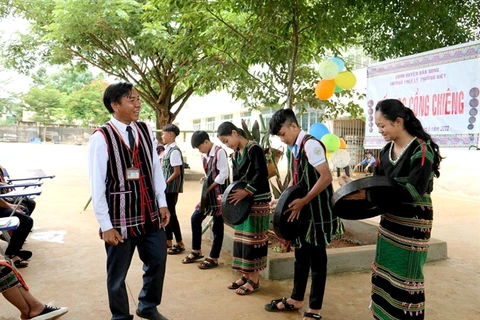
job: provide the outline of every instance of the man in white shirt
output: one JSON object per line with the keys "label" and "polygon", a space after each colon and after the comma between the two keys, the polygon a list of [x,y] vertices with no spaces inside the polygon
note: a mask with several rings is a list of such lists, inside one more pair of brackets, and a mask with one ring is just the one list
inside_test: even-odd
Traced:
{"label": "man in white shirt", "polygon": [[105,106],[112,116],[109,122],[97,129],[89,140],[89,175],[94,212],[100,227],[100,236],[105,242],[107,257],[107,287],[112,320],[129,320],[134,318],[129,311],[125,280],[135,248],[138,249],[139,256],[144,264],[143,286],[139,296],[137,315],[143,318],[158,320],[167,319],[156,310],[161,301],[166,261],[166,238],[164,227],[168,224],[170,217],[165,198],[165,182],[156,151],[154,147],[154,137],[151,129],[144,122],[137,122],[141,106],[138,93],[131,83],[121,82],[110,85],[105,91],[103,99]]}

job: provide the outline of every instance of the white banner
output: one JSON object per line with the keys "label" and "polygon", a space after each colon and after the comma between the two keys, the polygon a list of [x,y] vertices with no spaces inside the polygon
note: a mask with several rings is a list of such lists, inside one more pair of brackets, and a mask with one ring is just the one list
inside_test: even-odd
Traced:
{"label": "white banner", "polygon": [[374,113],[376,104],[382,100],[392,98],[399,99],[406,106],[412,109],[421,122],[425,129],[440,146],[447,147],[466,147],[479,144],[480,126],[480,121],[477,117],[480,95],[480,42],[472,42],[465,44],[436,50],[407,57],[375,64],[369,67],[367,73],[367,105],[365,109],[366,124],[365,137],[365,148],[381,148],[385,143],[375,126]]}

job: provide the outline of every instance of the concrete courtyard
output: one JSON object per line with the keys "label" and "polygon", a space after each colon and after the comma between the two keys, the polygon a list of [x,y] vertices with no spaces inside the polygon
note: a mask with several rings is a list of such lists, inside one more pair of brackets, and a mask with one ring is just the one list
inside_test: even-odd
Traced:
{"label": "concrete courtyard", "polygon": [[[34,213],[35,227],[24,248],[34,252],[29,267],[20,270],[30,287],[33,294],[41,301],[69,307],[69,312],[62,320],[110,319],[106,289],[105,255],[103,243],[98,237],[98,227],[91,206],[82,211],[90,196],[87,172],[87,146],[50,144],[0,143],[1,153],[0,164],[9,170],[11,177],[24,177],[28,168],[41,168],[48,174],[56,175],[55,179],[45,181],[42,195],[37,198],[37,208]],[[475,320],[480,318],[480,197],[454,197],[442,190],[433,192],[435,214],[432,237],[447,241],[449,259],[426,264],[426,319],[444,320]],[[182,265],[181,260],[185,255],[169,256],[162,304],[159,309],[167,318],[177,320],[206,319],[301,319],[301,313],[267,313],[262,306],[272,299],[290,295],[292,280],[270,281],[261,279],[261,290],[249,296],[238,296],[226,286],[238,277],[230,270],[231,258],[225,250],[220,258],[221,266],[211,270],[200,270],[194,265]],[[370,272],[329,275],[322,314],[325,320],[372,319],[368,308],[370,293]],[[199,182],[187,181],[184,194],[180,195],[177,210],[188,253],[191,236],[190,225],[190,215],[199,198],[200,188]],[[134,257],[127,281],[130,297],[130,310],[135,314],[138,293],[140,289],[142,272],[140,259]],[[19,312],[0,296],[0,320],[19,320]],[[199,159],[189,154],[188,162],[194,170],[200,168]],[[204,252],[208,253],[210,243],[204,240]]]}

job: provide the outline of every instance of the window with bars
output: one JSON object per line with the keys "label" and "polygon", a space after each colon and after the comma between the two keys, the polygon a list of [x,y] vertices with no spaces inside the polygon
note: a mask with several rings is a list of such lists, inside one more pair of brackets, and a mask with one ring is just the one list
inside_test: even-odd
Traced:
{"label": "window with bars", "polygon": [[233,114],[229,114],[225,115],[222,115],[221,118],[222,122],[228,121],[232,121],[233,119]]}
{"label": "window with bars", "polygon": [[215,123],[215,117],[210,117],[205,119],[205,130],[208,131],[214,131],[216,130]]}
{"label": "window with bars", "polygon": [[297,120],[299,124],[303,130],[308,132],[308,131],[312,124],[317,123],[319,118],[319,115],[317,111],[309,111],[311,112],[306,112],[299,114],[297,114]]}
{"label": "window with bars", "polygon": [[201,130],[201,119],[196,119],[192,120],[192,129],[195,130]]}
{"label": "window with bars", "polygon": [[261,110],[262,117],[265,125],[268,129],[269,123],[272,117],[274,112],[277,110],[272,107],[268,107],[270,108],[265,108]]}
{"label": "window with bars", "polygon": [[251,112],[249,111],[247,112],[241,112],[240,115],[241,119],[244,120],[245,120],[247,127],[250,128],[251,124]]}

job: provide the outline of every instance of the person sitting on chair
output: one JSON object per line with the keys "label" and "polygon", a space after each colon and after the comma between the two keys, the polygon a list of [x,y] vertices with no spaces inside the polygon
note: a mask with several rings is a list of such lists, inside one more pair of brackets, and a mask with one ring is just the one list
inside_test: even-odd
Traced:
{"label": "person sitting on chair", "polygon": [[0,291],[7,301],[8,301],[21,312],[21,319],[42,320],[55,319],[67,313],[69,308],[63,307],[57,307],[46,305],[35,298],[30,292],[28,287],[20,274],[12,264],[11,260],[7,259],[4,255],[0,254]]}
{"label": "person sitting on chair", "polygon": [[366,174],[368,176],[373,174],[374,168],[376,161],[376,160],[373,156],[371,151],[365,151],[365,158],[359,163],[354,167],[354,171],[359,167],[361,166],[365,166],[364,171]]}
{"label": "person sitting on chair", "polygon": [[32,255],[31,251],[21,250],[25,241],[33,227],[33,219],[29,215],[28,209],[21,205],[15,210],[15,205],[9,203],[3,199],[0,199],[0,217],[6,217],[15,216],[20,220],[20,224],[18,228],[12,232],[9,244],[5,253],[14,263],[17,268],[23,268],[28,266],[28,263],[24,261],[29,259]]}

